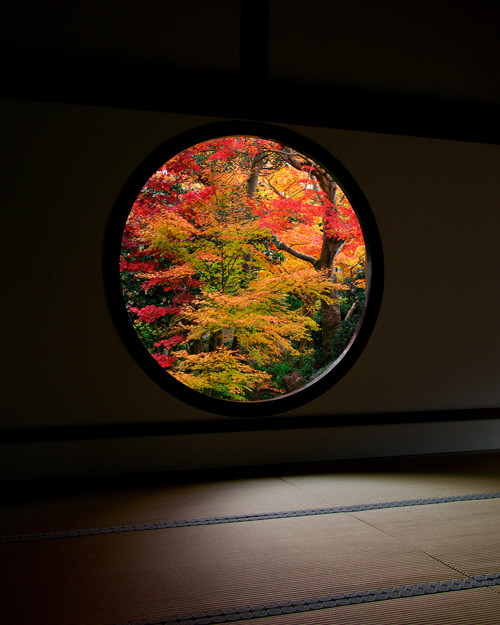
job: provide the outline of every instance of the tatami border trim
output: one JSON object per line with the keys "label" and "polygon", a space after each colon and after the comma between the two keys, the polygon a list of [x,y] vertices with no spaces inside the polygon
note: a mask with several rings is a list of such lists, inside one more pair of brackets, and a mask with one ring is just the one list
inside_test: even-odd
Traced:
{"label": "tatami border trim", "polygon": [[96,528],[56,531],[50,532],[0,536],[0,544],[48,540],[52,539],[127,532],[175,528],[179,527],[213,525],[232,523],[278,519],[366,511],[371,510],[436,504],[453,502],[485,500],[500,498],[500,492],[485,493],[409,500],[351,505],[324,508],[302,509],[298,510],[203,518],[173,521],[115,526]]}
{"label": "tatami border trim", "polygon": [[219,623],[250,620],[252,619],[319,610],[350,605],[410,597],[422,596],[439,593],[450,592],[500,585],[500,573],[493,573],[461,579],[401,586],[366,591],[330,595],[321,597],[271,603],[260,605],[211,611],[179,616],[130,622],[122,625],[164,625],[168,624],[187,625],[208,625]]}

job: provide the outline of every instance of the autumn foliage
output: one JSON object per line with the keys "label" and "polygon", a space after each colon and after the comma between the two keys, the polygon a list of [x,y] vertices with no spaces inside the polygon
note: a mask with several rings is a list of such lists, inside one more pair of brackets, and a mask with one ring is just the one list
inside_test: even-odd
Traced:
{"label": "autumn foliage", "polygon": [[156,171],[143,188],[130,211],[123,234],[120,271],[125,302],[136,331],[149,352],[167,372],[192,389],[218,398],[239,401],[258,401],[294,391],[320,375],[342,354],[357,327],[364,304],[365,245],[359,222],[341,187],[321,165],[290,147],[254,136],[228,136],[200,143],[182,151]]}

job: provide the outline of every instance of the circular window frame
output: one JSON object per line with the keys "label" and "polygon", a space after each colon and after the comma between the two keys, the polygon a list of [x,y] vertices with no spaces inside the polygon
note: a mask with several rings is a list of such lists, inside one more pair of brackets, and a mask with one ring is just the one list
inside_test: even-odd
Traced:
{"label": "circular window frame", "polygon": [[[191,129],[168,140],[152,152],[133,172],[120,192],[109,220],[105,238],[103,260],[104,285],[110,311],[118,333],[134,360],[155,383],[176,398],[203,411],[225,416],[240,417],[255,417],[277,415],[297,408],[321,396],[341,380],[355,364],[365,347],[375,326],[382,300],[384,277],[384,265],[381,240],[376,222],[368,201],[355,180],[342,163],[327,150],[312,140],[297,132],[281,126],[258,122],[236,121],[224,121],[211,123]],[[252,136],[288,145],[309,157],[328,171],[348,198],[361,226],[366,249],[366,288],[364,309],[358,326],[346,349],[331,365],[326,371],[304,386],[285,395],[259,401],[235,401],[211,397],[189,388],[171,375],[156,361],[144,345],[135,330],[124,301],[120,276],[119,265],[123,233],[128,216],[137,197],[152,175],[164,164],[182,151],[196,144],[222,137],[240,135]]]}

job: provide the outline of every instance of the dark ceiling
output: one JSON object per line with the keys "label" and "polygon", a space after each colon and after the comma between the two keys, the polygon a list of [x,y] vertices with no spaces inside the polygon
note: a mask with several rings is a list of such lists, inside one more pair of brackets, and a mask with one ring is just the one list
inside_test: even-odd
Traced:
{"label": "dark ceiling", "polygon": [[481,0],[362,1],[236,0],[130,0],[15,2],[4,0],[0,13],[0,36],[3,58],[2,96],[300,123],[499,143],[497,112],[500,101],[498,73],[500,51],[496,2]]}

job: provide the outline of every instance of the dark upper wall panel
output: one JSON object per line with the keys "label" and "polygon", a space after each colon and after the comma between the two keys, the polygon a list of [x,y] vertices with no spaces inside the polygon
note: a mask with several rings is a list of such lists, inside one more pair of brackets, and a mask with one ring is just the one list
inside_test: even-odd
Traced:
{"label": "dark upper wall panel", "polygon": [[[4,46],[12,50],[11,63],[23,62],[30,58],[34,66],[40,62],[37,55],[50,60],[51,66],[46,67],[48,78],[57,76],[70,82],[72,76],[61,73],[63,69],[72,70],[67,61],[88,61],[88,68],[95,61],[104,63],[103,70],[109,64],[123,69],[127,66],[166,70],[175,68],[178,72],[214,72],[234,77],[239,71],[241,7],[239,3],[231,0],[215,0],[205,1],[187,0],[173,2],[169,0],[150,0],[141,3],[136,0],[68,2],[50,0],[43,2],[6,2],[0,13],[0,38]],[[135,83],[128,85],[133,89],[156,89],[169,80],[169,75],[160,73],[156,76],[157,84],[142,85]]]}
{"label": "dark upper wall panel", "polygon": [[0,11],[0,49],[4,63],[0,96],[171,112],[241,118],[494,143],[500,143],[497,115],[500,93],[497,71],[500,47],[496,33],[496,3],[485,0],[458,3],[453,0],[409,2],[386,0],[381,2],[322,0],[305,3],[298,0],[173,0],[86,2],[15,2],[8,0]]}
{"label": "dark upper wall panel", "polygon": [[361,88],[367,91],[461,102],[500,104],[500,83],[497,79],[499,62],[498,23],[498,4],[490,1],[460,2],[453,0],[426,0],[398,2],[387,0],[372,2],[361,0],[304,3],[300,0],[274,0],[270,4],[269,74],[271,79],[347,90]]}
{"label": "dark upper wall panel", "polygon": [[299,0],[274,0],[270,4],[268,77],[284,107],[294,107],[298,111],[308,111],[308,123],[324,126],[494,143],[500,142],[497,120],[500,101],[500,84],[497,78],[500,53],[497,25],[497,4],[491,1],[466,2],[425,0],[401,2],[390,0],[375,2],[362,0],[303,3]]}

